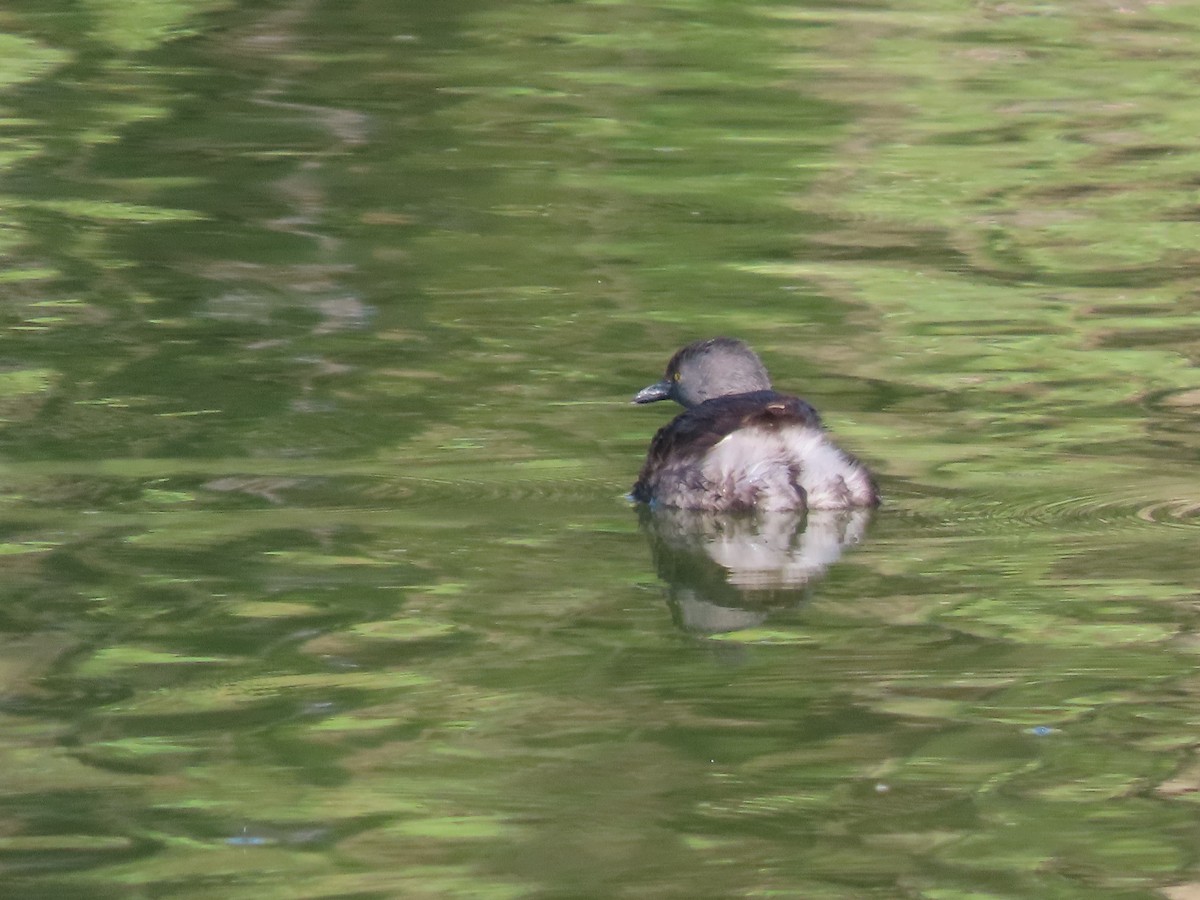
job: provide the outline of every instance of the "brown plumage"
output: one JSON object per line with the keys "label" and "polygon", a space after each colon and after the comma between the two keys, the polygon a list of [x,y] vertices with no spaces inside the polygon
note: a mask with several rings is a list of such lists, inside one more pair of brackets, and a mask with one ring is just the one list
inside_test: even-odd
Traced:
{"label": "brown plumage", "polygon": [[634,399],[638,404],[671,398],[688,408],[656,433],[632,493],[633,499],[654,505],[718,511],[745,509],[834,509],[877,505],[879,495],[869,472],[856,458],[838,448],[828,436],[815,409],[803,399],[773,391],[766,370],[750,348],[736,339],[718,338],[692,343],[672,356],[663,380],[642,390]]}

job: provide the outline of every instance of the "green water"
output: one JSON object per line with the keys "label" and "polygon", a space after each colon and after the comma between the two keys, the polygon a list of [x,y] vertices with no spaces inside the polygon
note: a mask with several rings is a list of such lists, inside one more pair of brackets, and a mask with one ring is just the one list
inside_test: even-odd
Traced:
{"label": "green water", "polygon": [[[1200,613],[1196,605],[1200,427],[1200,10],[1190,4],[571,2],[14,2],[0,13],[0,879],[13,897],[305,897],[1195,898],[1200,892]],[[804,395],[879,476],[886,503],[872,521],[771,525],[643,522],[625,499],[650,437],[672,411],[628,404],[682,342],[724,332],[755,345],[781,388]],[[740,571],[748,545],[774,562]]]}

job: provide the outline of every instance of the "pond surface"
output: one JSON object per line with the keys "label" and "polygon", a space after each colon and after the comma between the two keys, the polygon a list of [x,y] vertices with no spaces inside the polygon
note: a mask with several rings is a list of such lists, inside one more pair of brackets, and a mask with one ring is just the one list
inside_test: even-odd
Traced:
{"label": "pond surface", "polygon": [[[13,897],[437,897],[1168,898],[1200,897],[1200,627],[1196,550],[1200,527],[1200,12],[1193,4],[1133,3],[421,2],[15,1],[0,12],[0,867]],[[886,503],[874,516],[723,522],[645,518],[625,500],[651,435],[674,411],[628,404],[683,342],[720,333],[758,348],[780,388],[804,395],[878,475]]]}

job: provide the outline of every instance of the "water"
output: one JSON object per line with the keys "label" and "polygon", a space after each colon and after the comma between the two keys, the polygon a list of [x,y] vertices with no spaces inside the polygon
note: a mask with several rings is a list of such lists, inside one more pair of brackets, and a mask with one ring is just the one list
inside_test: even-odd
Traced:
{"label": "water", "polygon": [[[11,3],[0,16],[0,422],[0,716],[0,859],[8,892],[25,897],[1022,897],[1187,899],[1197,892],[1196,650],[1198,222],[1198,15],[1189,5],[764,4],[159,2],[152,4]],[[624,499],[651,435],[672,411],[627,404],[682,342],[733,333],[759,349],[780,387],[806,396],[879,475],[886,504],[869,522],[644,522]]]}

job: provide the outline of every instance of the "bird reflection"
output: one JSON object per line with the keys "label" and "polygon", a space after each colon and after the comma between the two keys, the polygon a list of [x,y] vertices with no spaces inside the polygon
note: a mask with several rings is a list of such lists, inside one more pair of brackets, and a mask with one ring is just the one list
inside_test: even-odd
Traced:
{"label": "bird reflection", "polygon": [[640,526],[649,539],[657,574],[668,585],[668,599],[676,622],[687,631],[700,634],[714,634],[759,626],[772,610],[796,606],[804,600],[808,586],[820,579],[846,548],[863,541],[873,512],[869,509],[830,510],[803,512],[775,511],[736,515],[644,506],[639,508]]}

